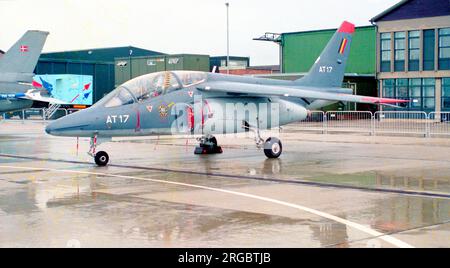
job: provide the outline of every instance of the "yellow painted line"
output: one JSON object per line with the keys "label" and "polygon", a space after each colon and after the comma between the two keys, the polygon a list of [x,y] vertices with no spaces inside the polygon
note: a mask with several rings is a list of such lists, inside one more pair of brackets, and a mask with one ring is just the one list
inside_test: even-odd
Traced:
{"label": "yellow painted line", "polygon": [[389,235],[377,231],[369,227],[335,216],[331,214],[314,209],[299,205],[275,199],[256,195],[223,189],[199,185],[178,182],[132,176],[120,175],[105,173],[82,171],[67,170],[61,169],[41,168],[14,166],[0,165],[1,168],[49,171],[56,172],[80,174],[103,176],[137,180],[176,185],[224,193],[258,200],[272,203],[300,210],[325,218],[335,221],[358,230],[385,241],[399,248],[413,248],[413,246]]}

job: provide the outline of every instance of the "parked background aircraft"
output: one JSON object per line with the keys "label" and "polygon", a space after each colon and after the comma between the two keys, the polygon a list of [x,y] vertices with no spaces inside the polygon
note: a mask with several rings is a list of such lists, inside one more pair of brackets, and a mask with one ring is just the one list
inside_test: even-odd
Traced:
{"label": "parked background aircraft", "polygon": [[354,24],[344,22],[334,35],[307,75],[297,81],[287,81],[209,73],[185,71],[162,72],[149,74],[133,79],[120,86],[90,108],[59,119],[47,125],[46,132],[54,136],[91,137],[91,146],[89,154],[93,156],[97,165],[104,166],[109,162],[109,155],[105,151],[96,152],[97,145],[108,140],[115,136],[129,136],[187,134],[201,134],[200,145],[195,149],[195,153],[222,153],[221,149],[213,135],[243,132],[251,130],[255,132],[255,141],[258,147],[263,147],[265,155],[270,158],[278,158],[282,152],[282,143],[278,138],[270,137],[265,141],[261,138],[259,130],[272,128],[298,121],[304,120],[308,115],[308,110],[317,109],[338,101],[391,105],[405,101],[401,100],[352,95],[350,89],[342,88],[344,73],[354,30]]}
{"label": "parked background aircraft", "polygon": [[40,31],[27,31],[0,59],[0,112],[12,111],[30,108],[34,100],[55,103],[61,102],[46,95],[47,91],[43,92],[33,86],[33,82],[34,70],[49,32]]}

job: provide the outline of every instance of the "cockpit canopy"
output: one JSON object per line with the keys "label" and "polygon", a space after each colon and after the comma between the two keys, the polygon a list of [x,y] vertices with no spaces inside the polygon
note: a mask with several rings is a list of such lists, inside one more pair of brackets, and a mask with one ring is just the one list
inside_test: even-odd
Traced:
{"label": "cockpit canopy", "polygon": [[206,73],[193,71],[167,71],[154,73],[141,76],[128,81],[118,87],[102,99],[95,106],[101,105],[105,107],[115,107],[134,103],[157,97],[185,87],[187,87],[204,82],[207,77]]}

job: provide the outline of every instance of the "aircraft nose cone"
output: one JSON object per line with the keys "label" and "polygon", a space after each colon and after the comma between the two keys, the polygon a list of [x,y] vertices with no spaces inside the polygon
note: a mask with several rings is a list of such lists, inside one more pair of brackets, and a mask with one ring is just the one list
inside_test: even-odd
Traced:
{"label": "aircraft nose cone", "polygon": [[65,116],[54,121],[49,123],[46,127],[45,130],[46,133],[55,136],[78,136],[89,126],[90,122],[89,117],[87,117],[83,110],[79,112]]}
{"label": "aircraft nose cone", "polygon": [[50,127],[48,126],[46,126],[45,129],[45,133],[50,134],[52,133],[52,131]]}

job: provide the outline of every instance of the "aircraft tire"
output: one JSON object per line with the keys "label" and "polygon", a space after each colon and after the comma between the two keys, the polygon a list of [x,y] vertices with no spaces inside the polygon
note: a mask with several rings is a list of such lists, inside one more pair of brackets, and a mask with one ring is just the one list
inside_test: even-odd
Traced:
{"label": "aircraft tire", "polygon": [[212,147],[217,147],[218,143],[216,138],[213,136],[212,136],[207,140],[214,146]]}
{"label": "aircraft tire", "polygon": [[94,158],[95,162],[98,166],[106,166],[108,164],[109,160],[109,155],[104,151],[100,151],[96,153]]}
{"label": "aircraft tire", "polygon": [[281,141],[277,138],[273,137],[270,137],[265,141],[264,146],[264,154],[269,158],[277,158],[281,155],[282,151],[282,145]]}

